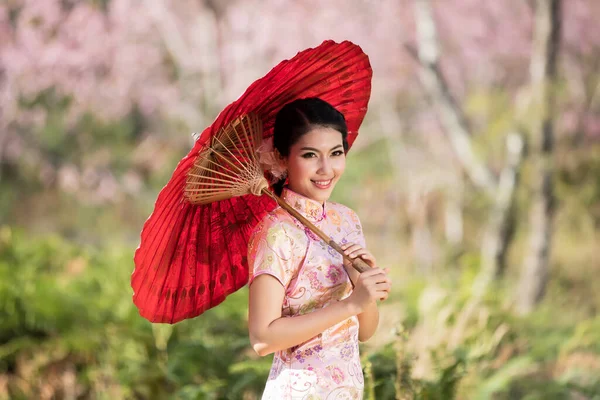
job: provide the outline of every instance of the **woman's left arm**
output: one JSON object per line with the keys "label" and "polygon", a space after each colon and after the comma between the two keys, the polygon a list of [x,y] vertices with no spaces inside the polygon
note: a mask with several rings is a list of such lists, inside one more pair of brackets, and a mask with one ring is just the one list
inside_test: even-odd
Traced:
{"label": "woman's left arm", "polygon": [[[379,313],[376,302],[372,302],[366,310],[357,316],[359,321],[359,341],[363,342],[371,338],[375,332],[377,328],[379,320]],[[357,244],[348,243],[341,246],[345,253],[347,255],[352,259],[359,257],[361,258],[372,268],[376,266],[376,261],[374,256],[366,249]],[[358,279],[359,273],[351,264],[344,261],[344,266],[350,278],[354,285]],[[387,273],[389,272],[386,268],[384,271]]]}

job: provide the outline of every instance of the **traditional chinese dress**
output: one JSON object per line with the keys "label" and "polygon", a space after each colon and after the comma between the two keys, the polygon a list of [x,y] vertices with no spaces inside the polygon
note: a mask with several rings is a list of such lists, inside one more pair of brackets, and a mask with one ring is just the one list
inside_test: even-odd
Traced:
{"label": "traditional chinese dress", "polygon": [[[262,274],[268,274],[276,278],[285,287],[285,295],[282,306],[282,317],[292,317],[309,313],[350,296],[352,285],[344,268],[342,257],[283,209],[278,207],[259,223],[250,238],[248,258],[250,269],[250,281]],[[364,385],[358,345],[358,318],[354,316],[333,326],[307,341],[288,349],[276,352],[262,398],[275,400],[294,399],[361,399]],[[282,198],[339,244],[350,242],[366,247],[359,219],[355,213],[347,207],[333,202],[320,203],[284,188]]]}

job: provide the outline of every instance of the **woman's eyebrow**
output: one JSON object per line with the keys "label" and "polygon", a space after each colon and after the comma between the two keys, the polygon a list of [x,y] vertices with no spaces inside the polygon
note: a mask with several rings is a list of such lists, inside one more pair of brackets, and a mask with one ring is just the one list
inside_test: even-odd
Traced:
{"label": "woman's eyebrow", "polygon": [[[299,150],[307,150],[312,151],[319,152],[321,151],[315,148],[309,147],[304,147]],[[330,151],[332,151],[338,148],[343,147],[342,144],[339,144],[330,149]]]}

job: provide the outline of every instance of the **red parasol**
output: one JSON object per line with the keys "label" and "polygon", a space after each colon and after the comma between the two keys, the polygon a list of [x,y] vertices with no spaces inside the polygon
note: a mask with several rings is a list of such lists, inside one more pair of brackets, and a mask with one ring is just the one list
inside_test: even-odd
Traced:
{"label": "red parasol", "polygon": [[302,51],[292,59],[283,61],[262,78],[254,82],[239,99],[228,106],[221,112],[213,124],[204,130],[187,156],[180,161],[170,180],[160,193],[153,212],[144,225],[139,246],[134,255],[135,269],[130,280],[134,291],[133,300],[142,316],[152,322],[173,323],[197,316],[222,302],[226,297],[246,284],[248,280],[247,243],[252,230],[265,214],[277,205],[267,196],[246,195],[203,205],[193,205],[184,196],[187,175],[201,151],[217,132],[242,114],[255,113],[263,123],[263,139],[271,137],[276,114],[285,104],[299,98],[318,97],[328,102],[345,115],[348,128],[348,145],[352,145],[358,133],[358,129],[366,113],[370,95],[372,71],[367,57],[359,47],[347,41],[340,43],[325,41],[320,46]]}

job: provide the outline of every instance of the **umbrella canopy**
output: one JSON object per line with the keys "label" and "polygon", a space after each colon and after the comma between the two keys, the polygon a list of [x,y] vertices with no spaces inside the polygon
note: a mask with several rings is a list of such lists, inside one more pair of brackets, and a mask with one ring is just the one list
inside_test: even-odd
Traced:
{"label": "umbrella canopy", "polygon": [[346,41],[339,43],[325,41],[320,46],[302,51],[290,60],[284,60],[263,77],[254,82],[239,99],[227,106],[212,124],[204,130],[187,156],[180,161],[167,185],[160,192],[153,212],[144,225],[139,246],[134,255],[135,268],[131,278],[131,284],[134,291],[133,301],[142,316],[152,322],[173,323],[197,316],[222,302],[227,296],[245,285],[248,281],[247,246],[249,237],[256,224],[277,205],[269,196],[245,195],[203,205],[192,204],[186,199],[185,192],[187,175],[200,153],[220,130],[242,115],[252,113],[259,117],[263,126],[263,140],[272,137],[276,113],[286,104],[299,98],[320,97],[345,115],[348,129],[348,145],[352,145],[358,134],[358,129],[364,118],[370,96],[372,72],[368,58],[358,46]]}

